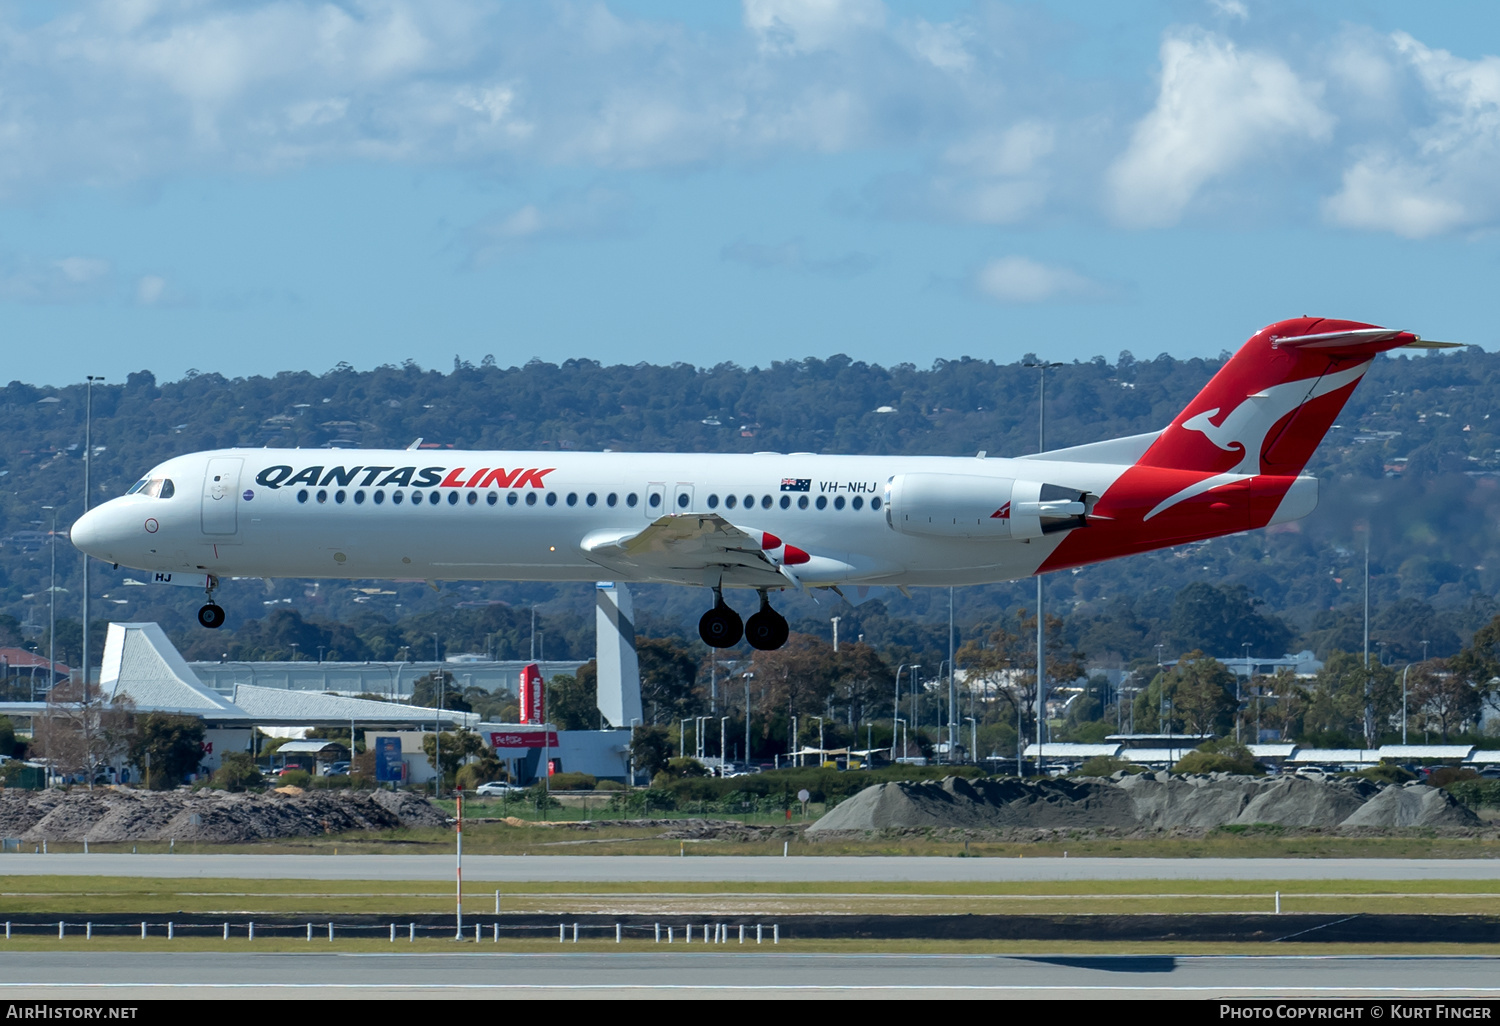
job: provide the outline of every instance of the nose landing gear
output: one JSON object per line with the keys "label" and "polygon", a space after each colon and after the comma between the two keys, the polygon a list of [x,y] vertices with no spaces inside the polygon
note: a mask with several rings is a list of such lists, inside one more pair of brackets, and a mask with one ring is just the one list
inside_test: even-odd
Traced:
{"label": "nose landing gear", "polygon": [[745,636],[753,648],[766,651],[778,649],[784,645],[789,637],[789,626],[785,618],[771,607],[766,591],[760,590],[761,607],[758,612],[752,615],[745,624]]}
{"label": "nose landing gear", "polygon": [[723,601],[721,590],[714,587],[715,605],[700,618],[699,629],[701,639],[708,645],[715,648],[729,648],[739,643],[744,633],[744,625],[739,615]]}
{"label": "nose landing gear", "polygon": [[226,615],[224,610],[214,602],[213,595],[218,586],[218,579],[210,574],[206,591],[207,597],[206,603],[198,610],[198,620],[201,626],[208,629],[218,629],[225,623]]}

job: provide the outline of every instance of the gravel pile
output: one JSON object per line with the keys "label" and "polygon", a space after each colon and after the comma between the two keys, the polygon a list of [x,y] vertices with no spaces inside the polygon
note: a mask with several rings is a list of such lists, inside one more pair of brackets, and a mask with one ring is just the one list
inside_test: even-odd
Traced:
{"label": "gravel pile", "polygon": [[385,791],[319,791],[290,795],[273,792],[263,794],[214,791],[156,792],[96,788],[92,791],[0,791],[0,836],[36,841],[143,841],[176,839],[183,842],[228,843],[365,830],[444,826],[444,813],[417,795]]}
{"label": "gravel pile", "polygon": [[873,785],[839,805],[808,828],[809,833],[921,828],[1207,829],[1227,825],[1272,824],[1296,828],[1480,827],[1482,821],[1445,791],[1419,784],[1381,785],[1358,779],[1316,780],[1298,777],[1258,778],[1225,774],[1177,775],[1161,772],[1104,779],[978,780],[951,777],[939,782],[901,782]]}

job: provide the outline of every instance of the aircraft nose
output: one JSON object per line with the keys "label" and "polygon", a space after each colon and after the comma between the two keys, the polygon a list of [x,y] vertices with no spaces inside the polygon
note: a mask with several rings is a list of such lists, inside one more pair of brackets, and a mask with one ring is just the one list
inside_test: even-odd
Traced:
{"label": "aircraft nose", "polygon": [[103,506],[84,513],[69,529],[68,536],[71,543],[82,552],[101,558],[106,554],[102,551],[110,539],[109,522],[112,519]]}

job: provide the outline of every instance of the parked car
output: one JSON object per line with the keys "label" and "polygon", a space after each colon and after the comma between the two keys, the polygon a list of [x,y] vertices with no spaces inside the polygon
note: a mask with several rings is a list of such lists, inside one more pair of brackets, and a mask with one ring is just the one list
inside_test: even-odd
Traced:
{"label": "parked car", "polygon": [[476,788],[475,793],[480,796],[495,797],[524,792],[525,788],[503,781],[496,781],[483,784]]}
{"label": "parked car", "polygon": [[340,761],[329,765],[326,776],[341,776],[348,775],[351,770],[351,763],[347,761]]}

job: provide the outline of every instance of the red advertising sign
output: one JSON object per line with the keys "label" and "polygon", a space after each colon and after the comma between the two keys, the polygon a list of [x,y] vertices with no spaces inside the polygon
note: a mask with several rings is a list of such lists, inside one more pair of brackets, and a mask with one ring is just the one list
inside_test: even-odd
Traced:
{"label": "red advertising sign", "polygon": [[520,677],[520,722],[527,724],[545,724],[544,682],[537,664],[529,664],[523,670]]}
{"label": "red advertising sign", "polygon": [[490,732],[490,744],[493,749],[537,749],[547,747],[558,748],[558,734],[554,731],[512,731],[508,732]]}

